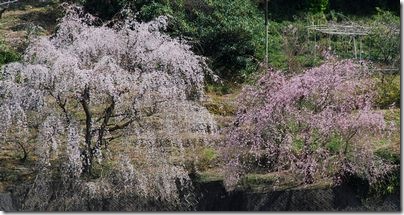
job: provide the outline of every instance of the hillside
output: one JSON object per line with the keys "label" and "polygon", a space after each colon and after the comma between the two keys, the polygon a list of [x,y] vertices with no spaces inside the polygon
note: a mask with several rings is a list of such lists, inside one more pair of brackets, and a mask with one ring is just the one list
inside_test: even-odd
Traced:
{"label": "hillside", "polygon": [[[74,211],[89,210],[150,211],[225,210],[393,211],[400,210],[400,153],[401,71],[399,19],[397,6],[386,0],[366,5],[360,13],[338,0],[307,0],[294,4],[289,1],[271,1],[269,5],[268,48],[268,65],[265,64],[265,1],[251,0],[100,1],[21,0],[8,6],[0,19],[0,124],[0,194],[0,209],[26,211]],[[358,1],[352,7],[365,6],[366,1]]]}

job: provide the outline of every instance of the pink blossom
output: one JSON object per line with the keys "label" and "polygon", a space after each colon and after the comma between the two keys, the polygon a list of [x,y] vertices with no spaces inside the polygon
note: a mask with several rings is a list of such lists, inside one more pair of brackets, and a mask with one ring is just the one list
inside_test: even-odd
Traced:
{"label": "pink blossom", "polygon": [[[336,165],[337,169],[345,167],[337,165],[343,161],[349,160],[349,166],[356,167],[361,166],[361,171],[368,171],[367,177],[376,177],[386,164],[382,165],[370,149],[364,154],[355,154],[358,146],[354,142],[354,138],[382,132],[387,129],[383,115],[379,112],[373,111],[372,102],[375,95],[372,90],[373,84],[365,66],[359,65],[350,60],[326,63],[321,66],[290,77],[277,71],[271,70],[257,81],[257,85],[245,87],[239,98],[240,107],[233,127],[229,131],[226,139],[228,147],[247,151],[257,159],[264,154],[268,157],[268,171],[288,170],[303,177],[302,182],[311,183],[319,177],[328,177],[336,172],[327,173],[325,167],[331,164]],[[236,174],[249,171],[249,166],[244,164],[243,157],[237,154],[227,153],[225,158],[230,161],[226,168],[227,175]],[[354,153],[354,156],[360,156],[380,165],[369,168],[353,160],[348,159],[350,153]],[[333,150],[329,144],[333,141],[339,141]],[[235,166],[242,169],[235,171]]]}

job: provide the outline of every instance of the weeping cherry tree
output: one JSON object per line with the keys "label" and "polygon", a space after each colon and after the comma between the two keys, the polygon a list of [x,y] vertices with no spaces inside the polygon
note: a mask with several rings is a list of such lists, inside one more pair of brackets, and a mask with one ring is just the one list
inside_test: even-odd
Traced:
{"label": "weeping cherry tree", "polygon": [[300,177],[302,183],[309,184],[321,179],[334,178],[339,183],[345,174],[357,174],[373,182],[378,178],[384,175],[392,169],[392,165],[375,156],[372,149],[372,137],[381,137],[393,129],[390,124],[386,123],[382,113],[373,109],[374,85],[371,76],[364,65],[357,64],[349,60],[337,62],[328,62],[319,67],[308,70],[301,74],[290,76],[278,71],[270,70],[253,86],[246,86],[239,97],[239,108],[236,119],[227,136],[226,158],[228,163],[225,169],[227,186],[231,188],[235,186],[241,177],[257,168],[257,163],[264,172],[288,172]]}
{"label": "weeping cherry tree", "polygon": [[[0,80],[0,115],[1,123],[0,136],[4,142],[14,136],[14,141],[26,141],[33,138],[38,172],[33,186],[28,192],[23,208],[31,210],[79,210],[85,207],[82,199],[115,198],[121,194],[128,196],[140,196],[176,206],[180,203],[180,191],[178,187],[185,187],[189,182],[188,174],[183,165],[170,162],[167,154],[173,150],[183,150],[186,139],[183,134],[192,134],[207,143],[207,135],[214,133],[216,129],[214,120],[200,102],[204,97],[203,91],[204,77],[208,70],[204,63],[204,59],[192,53],[189,46],[183,41],[172,38],[159,31],[166,29],[167,23],[165,16],[147,23],[138,23],[129,17],[108,27],[101,25],[96,18],[82,12],[80,8],[73,6],[67,6],[67,11],[54,36],[36,38],[27,49],[22,62],[8,64],[1,69]],[[95,163],[109,160],[116,163],[115,168],[110,175],[105,175],[97,179],[94,169]],[[56,169],[60,172],[59,183],[63,184],[55,191],[48,173]],[[136,210],[134,200],[115,207],[120,210]],[[137,160],[141,167],[134,166],[132,149],[142,150]],[[113,144],[123,144],[123,152],[113,152]]]}

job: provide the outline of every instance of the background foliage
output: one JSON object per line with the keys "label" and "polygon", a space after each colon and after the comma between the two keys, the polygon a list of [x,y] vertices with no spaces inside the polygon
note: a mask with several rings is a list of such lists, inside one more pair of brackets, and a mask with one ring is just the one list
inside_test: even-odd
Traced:
{"label": "background foliage", "polygon": [[0,67],[4,64],[6,64],[12,62],[17,61],[21,59],[21,55],[20,54],[9,47],[0,39]]}

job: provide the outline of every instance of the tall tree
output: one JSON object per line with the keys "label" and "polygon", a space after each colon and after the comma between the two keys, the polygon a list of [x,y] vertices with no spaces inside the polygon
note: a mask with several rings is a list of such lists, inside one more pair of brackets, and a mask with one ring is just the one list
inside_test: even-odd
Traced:
{"label": "tall tree", "polygon": [[[46,210],[53,205],[58,208],[69,208],[73,210],[83,198],[89,199],[107,195],[143,195],[147,198],[153,198],[157,201],[180,204],[178,182],[182,185],[188,183],[189,178],[182,164],[174,165],[168,161],[170,151],[174,150],[183,153],[185,141],[184,135],[204,136],[214,132],[216,127],[213,119],[205,108],[199,103],[203,96],[203,87],[206,68],[202,58],[193,54],[186,43],[162,34],[159,30],[165,28],[167,24],[165,16],[147,23],[139,23],[130,18],[112,28],[91,26],[96,17],[84,13],[78,8],[69,6],[67,15],[63,18],[54,37],[38,37],[27,49],[23,62],[5,65],[1,70],[0,89],[0,118],[2,122],[1,137],[7,138],[15,127],[21,131],[21,139],[33,132],[37,134],[35,144],[38,160],[38,175],[33,187],[30,191],[25,205],[26,209],[37,209]],[[87,179],[101,177],[94,172],[95,163],[104,160],[113,159],[111,153],[120,153],[120,158],[116,160],[118,168],[113,176],[102,178],[95,184]],[[110,144],[119,142],[131,151],[141,150],[139,162],[144,162],[139,170],[134,166],[129,154],[114,152],[114,148]],[[48,177],[53,171],[60,172],[63,185],[57,190],[52,190],[52,180]],[[83,193],[79,190],[92,190],[93,194]],[[55,195],[59,197],[67,201],[56,203],[58,199]],[[99,191],[97,187],[105,187]]]}

